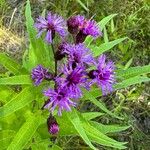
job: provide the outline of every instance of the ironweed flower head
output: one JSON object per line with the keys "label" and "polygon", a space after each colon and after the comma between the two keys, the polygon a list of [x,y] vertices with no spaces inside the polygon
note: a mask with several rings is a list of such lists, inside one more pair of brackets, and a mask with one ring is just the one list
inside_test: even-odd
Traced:
{"label": "ironweed flower head", "polygon": [[83,43],[86,37],[89,35],[95,38],[97,38],[97,37],[102,35],[102,33],[99,28],[97,24],[94,20],[84,20],[83,22],[79,27],[79,32],[76,37],[76,43]]}
{"label": "ironweed flower head", "polygon": [[49,12],[46,18],[45,18],[41,16],[38,19],[37,17],[37,22],[35,24],[36,29],[37,27],[38,32],[37,37],[40,37],[44,31],[45,33],[46,31],[46,35],[45,39],[48,43],[52,43],[53,40],[55,36],[56,31],[63,39],[67,34],[67,30],[65,29],[67,29],[65,20],[61,17],[56,14],[53,14]]}
{"label": "ironweed flower head", "polygon": [[38,86],[44,79],[48,80],[52,79],[52,74],[48,71],[49,70],[45,68],[41,65],[38,65],[38,66],[32,69],[32,74],[31,72],[32,80],[33,80],[35,85]]}
{"label": "ironweed flower head", "polygon": [[76,15],[78,16],[73,16],[71,17],[67,20],[68,30],[71,34],[75,34],[76,36],[76,43],[83,43],[86,37],[89,35],[95,38],[97,38],[97,37],[102,35],[102,33],[99,28],[97,24],[94,20],[88,20],[83,17],[85,16]]}
{"label": "ironweed flower head", "polygon": [[81,32],[86,35],[90,35],[94,37],[95,38],[101,35],[102,34],[97,24],[94,20],[85,20],[81,26],[79,27]]}
{"label": "ironweed flower head", "polygon": [[79,26],[84,22],[84,16],[76,15],[78,16],[73,16],[71,17],[67,20],[68,30],[71,34],[77,34],[79,30]]}
{"label": "ironweed flower head", "polygon": [[105,55],[101,55],[98,60],[97,67],[97,69],[95,70],[93,70],[89,72],[89,77],[93,80],[90,83],[90,84],[97,83],[99,87],[101,87],[103,95],[107,95],[106,94],[113,91],[113,85],[115,82],[114,67],[114,63],[111,61],[110,61],[106,63],[106,57]]}
{"label": "ironweed flower head", "polygon": [[74,45],[76,44],[69,44],[67,45],[65,51],[67,55],[68,53],[69,61],[69,62],[73,64],[74,68],[75,67],[78,65],[84,66],[85,64],[90,65],[94,64],[94,59],[91,52],[88,48],[85,47],[85,45],[80,43],[81,44]]}
{"label": "ironweed flower head", "polygon": [[52,113],[57,106],[58,109],[58,115],[61,115],[63,110],[70,111],[71,111],[71,106],[75,107],[76,106],[76,102],[75,104],[74,102],[70,100],[70,94],[65,87],[63,88],[59,87],[56,89],[51,89],[49,88],[48,90],[44,91],[44,95],[48,97],[49,99],[49,103],[48,101],[44,107],[45,108],[49,109]]}
{"label": "ironweed flower head", "polygon": [[85,75],[86,75],[85,70],[85,68],[80,66],[78,66],[75,68],[72,67],[72,64],[65,66],[63,72],[65,77],[60,79],[61,82],[60,82],[63,86],[64,87],[67,89],[68,93],[70,93],[70,97],[73,98],[77,99],[81,97],[82,95],[82,93],[80,87],[85,87],[85,83],[87,79]]}

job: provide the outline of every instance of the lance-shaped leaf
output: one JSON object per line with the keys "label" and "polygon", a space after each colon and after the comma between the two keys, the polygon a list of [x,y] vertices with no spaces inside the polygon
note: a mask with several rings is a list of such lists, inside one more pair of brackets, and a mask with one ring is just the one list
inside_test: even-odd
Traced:
{"label": "lance-shaped leaf", "polygon": [[[24,61],[24,65],[29,69],[27,70],[31,70],[34,67],[39,64],[41,64],[45,66],[52,66],[52,57],[50,56],[53,56],[52,53],[51,47],[49,45],[45,44],[43,40],[41,39],[43,38],[37,38],[37,34],[36,30],[34,26],[34,21],[31,15],[31,10],[30,1],[28,0],[27,1],[25,12],[26,22],[27,29],[30,39],[30,45],[31,43],[29,50],[28,63]],[[25,58],[24,59],[25,61]]]}
{"label": "lance-shaped leaf", "polygon": [[4,130],[0,131],[0,148],[1,150],[6,149],[15,135],[16,132],[12,130]]}
{"label": "lance-shaped leaf", "polygon": [[128,69],[124,70],[118,70],[117,69],[116,74],[118,78],[123,78],[127,79],[131,77],[138,76],[144,74],[150,73],[150,65],[145,65],[147,66],[142,66],[132,67]]}
{"label": "lance-shaped leaf", "polygon": [[32,88],[28,87],[29,88],[26,88],[23,90],[9,101],[9,102],[4,105],[5,106],[0,107],[0,118],[3,117],[5,117],[24,107],[28,104],[33,101],[35,97],[32,91],[33,91],[33,86]]}
{"label": "lance-shaped leaf", "polygon": [[0,53],[0,64],[1,64],[7,69],[10,71],[15,74],[19,74],[20,73],[21,65],[18,65],[20,64],[14,61],[14,60],[10,58],[4,53]]}
{"label": "lance-shaped leaf", "polygon": [[111,116],[119,119],[123,119],[122,118],[116,115],[107,109],[104,104],[100,101],[99,101],[88,91],[89,92],[86,91],[84,95],[84,98],[88,100],[89,100],[98,107],[105,112]]}
{"label": "lance-shaped leaf", "polygon": [[115,140],[110,138],[98,130],[93,126],[91,126],[91,125],[87,123],[83,123],[84,128],[87,134],[91,141],[95,142],[101,145],[112,147],[119,149],[123,149],[127,148],[123,145],[127,143],[123,142],[119,142]]}
{"label": "lance-shaped leaf", "polygon": [[89,10],[81,0],[76,0],[81,6],[82,7],[88,12]]}
{"label": "lance-shaped leaf", "polygon": [[115,89],[118,89],[125,88],[132,85],[144,82],[146,82],[150,81],[150,78],[146,77],[138,76],[131,78],[121,81],[123,82],[118,83],[115,85],[114,86]]}
{"label": "lance-shaped leaf", "polygon": [[28,75],[17,75],[19,76],[15,76],[4,78],[0,78],[0,85],[32,85],[32,81],[30,76]]}
{"label": "lance-shaped leaf", "polygon": [[39,114],[35,114],[35,116],[33,116],[31,115],[22,126],[17,133],[7,149],[8,150],[20,150],[24,149],[25,145],[29,142],[39,126],[44,122],[44,120]]}
{"label": "lance-shaped leaf", "polygon": [[110,133],[114,133],[122,131],[127,129],[131,126],[126,126],[112,125],[105,125],[94,121],[90,121],[90,124],[96,128],[96,129],[105,134]]}
{"label": "lance-shaped leaf", "polygon": [[86,134],[86,133],[83,127],[82,122],[81,122],[79,117],[75,109],[73,109],[72,112],[68,113],[67,116],[71,122],[74,126],[74,127],[77,131],[79,135],[80,135],[87,145],[89,145],[90,148],[95,149],[96,149],[91,142]]}
{"label": "lance-shaped leaf", "polygon": [[118,14],[112,14],[102,19],[98,24],[101,30],[103,30],[107,23],[117,15]]}
{"label": "lance-shaped leaf", "polygon": [[85,112],[87,113],[82,113],[82,115],[87,121],[88,119],[88,121],[97,117],[99,117],[103,115],[104,115],[104,113],[98,112]]}
{"label": "lance-shaped leaf", "polygon": [[89,47],[92,51],[94,56],[96,57],[109,50],[110,50],[115,46],[123,41],[127,39],[127,37],[123,37],[125,38],[122,38],[112,41],[104,43],[99,46],[91,45]]}
{"label": "lance-shaped leaf", "polygon": [[9,97],[13,95],[15,92],[10,88],[4,85],[2,86],[0,86],[0,101],[3,103],[7,103],[5,102],[9,101]]}

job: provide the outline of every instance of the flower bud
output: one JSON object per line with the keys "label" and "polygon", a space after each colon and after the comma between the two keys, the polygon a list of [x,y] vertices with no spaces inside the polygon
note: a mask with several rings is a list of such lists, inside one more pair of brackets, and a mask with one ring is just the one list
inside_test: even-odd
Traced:
{"label": "flower bud", "polygon": [[55,118],[54,118],[51,114],[47,120],[48,132],[53,135],[57,134],[59,131],[59,127],[57,122]]}

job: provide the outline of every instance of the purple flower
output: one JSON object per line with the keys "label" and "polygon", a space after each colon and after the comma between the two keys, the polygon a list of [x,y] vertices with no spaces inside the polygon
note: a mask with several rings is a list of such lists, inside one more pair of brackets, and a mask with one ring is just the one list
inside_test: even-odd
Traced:
{"label": "purple flower", "polygon": [[49,132],[52,134],[57,134],[59,132],[59,128],[58,124],[52,124],[50,127]]}
{"label": "purple flower", "polygon": [[60,79],[60,81],[63,80],[61,81],[63,82],[59,82],[63,85],[64,89],[65,89],[70,93],[70,97],[73,98],[77,99],[81,97],[82,95],[82,93],[80,87],[86,87],[86,83],[87,79],[85,75],[86,75],[85,70],[84,72],[84,67],[77,66],[74,70],[71,64],[69,66],[65,66],[63,72],[65,76],[65,77]]}
{"label": "purple flower", "polygon": [[97,38],[97,37],[102,35],[102,33],[99,28],[97,24],[94,20],[84,20],[84,23],[83,21],[82,26],[81,24],[79,28],[80,30],[76,37],[76,43],[83,43],[86,37],[89,35],[95,38]]}
{"label": "purple flower", "polygon": [[94,20],[85,20],[83,24],[82,25],[81,27],[80,25],[80,30],[81,32],[82,30],[83,34],[88,35],[90,35],[94,37],[95,38],[99,36],[101,36],[102,33],[101,32],[97,24]]}
{"label": "purple flower", "polygon": [[52,75],[49,71],[48,73],[48,69],[44,68],[42,65],[38,65],[38,66],[32,69],[32,74],[31,72],[32,80],[33,80],[35,85],[37,86],[45,79],[50,80],[48,79],[52,79]]}
{"label": "purple flower", "polygon": [[89,35],[95,38],[97,38],[97,37],[102,35],[102,33],[99,28],[97,24],[94,20],[88,20],[83,17],[85,16],[76,15],[78,16],[73,16],[71,17],[67,20],[68,30],[71,34],[77,34],[76,39],[76,43],[83,43],[86,37]]}
{"label": "purple flower", "polygon": [[77,34],[79,31],[79,26],[83,23],[85,18],[83,17],[85,16],[76,15],[78,16],[73,16],[71,17],[67,20],[68,30],[71,34]]}
{"label": "purple flower", "polygon": [[83,45],[85,44],[81,44],[73,45],[69,44],[65,47],[67,48],[63,51],[67,54],[68,54],[69,58],[69,62],[73,64],[73,65],[75,68],[77,64],[78,65],[84,66],[85,64],[89,65],[94,64],[94,59],[90,50]]}
{"label": "purple flower", "polygon": [[53,135],[58,133],[59,131],[59,127],[57,122],[55,118],[54,118],[51,114],[47,120],[48,132],[52,134]]}
{"label": "purple flower", "polygon": [[35,24],[36,29],[37,27],[38,32],[37,37],[40,37],[43,32],[46,32],[46,36],[45,39],[48,43],[52,43],[52,39],[53,40],[55,36],[55,32],[57,32],[63,39],[67,34],[67,30],[66,32],[67,26],[66,28],[66,23],[63,18],[57,15],[58,14],[53,14],[49,12],[46,18],[45,18],[41,16],[38,19],[37,17],[37,22]]}
{"label": "purple flower", "polygon": [[97,69],[95,70],[90,71],[88,75],[89,75],[89,77],[93,80],[89,83],[91,84],[96,83],[99,84],[97,85],[101,87],[103,95],[107,95],[106,94],[113,91],[113,85],[115,82],[114,63],[110,61],[106,63],[106,57],[105,55],[101,55],[98,60]]}
{"label": "purple flower", "polygon": [[70,100],[70,93],[66,90],[64,88],[58,87],[58,88],[54,90],[55,89],[49,89],[45,91],[44,90],[44,95],[48,97],[49,99],[49,100],[44,107],[45,108],[49,109],[52,113],[57,106],[58,108],[58,115],[61,115],[62,114],[62,110],[72,111],[71,110],[71,106],[75,107],[76,106],[76,102],[75,104],[74,102]]}

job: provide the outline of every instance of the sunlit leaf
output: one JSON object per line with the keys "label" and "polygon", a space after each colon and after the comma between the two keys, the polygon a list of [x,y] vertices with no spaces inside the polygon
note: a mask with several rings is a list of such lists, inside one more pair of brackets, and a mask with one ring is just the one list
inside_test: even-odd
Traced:
{"label": "sunlit leaf", "polygon": [[13,59],[9,58],[6,54],[2,53],[0,53],[0,64],[1,64],[7,69],[10,71],[15,74],[20,74],[21,65],[18,64],[20,63],[15,62]]}
{"label": "sunlit leaf", "polygon": [[116,115],[107,109],[105,105],[99,100],[99,102],[89,91],[84,94],[85,99],[89,100],[98,107],[105,112],[111,116],[119,119],[123,119],[122,118]]}
{"label": "sunlit leaf", "polygon": [[96,149],[92,144],[86,134],[84,129],[82,125],[82,122],[81,122],[79,117],[75,110],[73,108],[73,111],[67,114],[68,117],[74,126],[78,133],[82,138],[85,142],[86,144],[90,146],[90,148],[95,149]]}
{"label": "sunlit leaf", "polygon": [[121,81],[123,82],[117,83],[118,84],[114,85],[115,89],[118,89],[125,88],[132,85],[144,82],[146,82],[150,81],[150,78],[146,77],[137,76],[132,78],[131,78]]}
{"label": "sunlit leaf", "polygon": [[1,150],[6,149],[15,135],[16,132],[12,130],[2,130],[4,131],[0,131],[0,148]]}
{"label": "sunlit leaf", "polygon": [[9,102],[4,105],[5,106],[0,107],[0,118],[3,117],[5,117],[24,107],[28,104],[33,101],[35,97],[33,96],[35,96],[32,91],[34,89],[29,87],[27,88],[26,88],[23,90],[9,101]]}
{"label": "sunlit leaf", "polygon": [[85,112],[87,113],[82,113],[82,115],[86,120],[90,120],[100,116],[104,115],[104,113],[98,112]]}
{"label": "sunlit leaf", "polygon": [[22,126],[19,130],[10,144],[7,150],[22,150],[30,139],[31,139],[37,129],[40,125],[44,121],[43,118],[40,118],[42,117],[37,115],[39,114],[35,114],[35,116],[30,116]]}
{"label": "sunlit leaf", "polygon": [[107,23],[118,14],[112,14],[102,19],[98,24],[101,30],[103,30]]}
{"label": "sunlit leaf", "polygon": [[126,126],[112,125],[104,125],[100,123],[94,121],[90,121],[90,124],[94,127],[101,132],[105,134],[109,133],[113,133],[123,131],[129,128],[131,126]]}
{"label": "sunlit leaf", "polygon": [[90,11],[89,10],[81,0],[76,0],[86,11]]}
{"label": "sunlit leaf", "polygon": [[131,77],[138,76],[144,74],[150,73],[150,65],[145,65],[147,66],[142,66],[132,67],[125,70],[117,70],[116,73],[117,76],[120,77],[127,79]]}
{"label": "sunlit leaf", "polygon": [[125,149],[126,147],[122,144],[125,144],[125,141],[124,143],[118,142],[110,138],[98,130],[92,126],[86,123],[87,124],[83,124],[84,127],[87,134],[91,141],[95,142],[102,145],[116,148],[121,149]]}
{"label": "sunlit leaf", "polygon": [[100,46],[91,45],[88,47],[92,50],[93,54],[95,57],[100,55],[105,52],[112,49],[112,48],[123,41],[127,39],[127,37],[123,38],[121,38],[116,40],[101,44]]}
{"label": "sunlit leaf", "polygon": [[33,84],[30,76],[28,75],[18,75],[20,76],[15,76],[4,78],[0,78],[0,85],[29,85]]}

